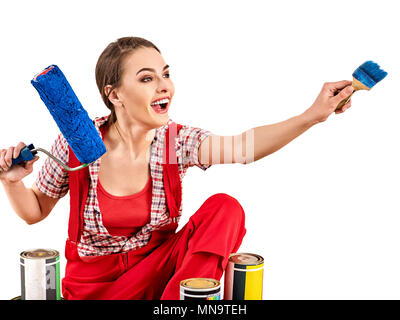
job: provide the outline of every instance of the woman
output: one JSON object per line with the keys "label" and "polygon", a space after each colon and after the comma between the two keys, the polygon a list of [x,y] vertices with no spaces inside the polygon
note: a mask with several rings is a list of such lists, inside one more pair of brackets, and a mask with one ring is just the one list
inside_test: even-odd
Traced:
{"label": "woman", "polygon": [[[69,173],[48,157],[45,162],[33,186],[27,189],[21,180],[33,171],[33,165],[38,157],[22,165],[11,167],[11,160],[19,155],[24,143],[0,151],[0,178],[13,208],[19,216],[29,224],[37,223],[47,217],[59,199],[70,190],[71,206],[68,235],[65,252],[67,260],[65,277],[62,282],[64,299],[179,299],[179,281],[187,278],[200,277],[220,279],[226,266],[229,254],[237,251],[245,233],[243,209],[237,200],[225,194],[216,194],[207,199],[179,232],[175,233],[181,213],[181,180],[189,167],[197,166],[205,170],[213,164],[232,163],[249,163],[260,159],[276,151],[317,123],[325,121],[333,112],[342,113],[351,106],[351,100],[338,110],[336,105],[352,93],[351,81],[342,81],[325,84],[315,102],[304,113],[279,123],[253,128],[237,136],[218,137],[205,130],[176,124],[167,116],[174,94],[174,87],[169,75],[169,68],[157,47],[145,39],[127,36],[111,43],[100,56],[96,66],[96,81],[104,102],[111,112],[109,116],[94,119],[94,123],[106,145],[107,152],[87,169]],[[52,146],[52,153],[73,168],[79,163],[61,133]]]}

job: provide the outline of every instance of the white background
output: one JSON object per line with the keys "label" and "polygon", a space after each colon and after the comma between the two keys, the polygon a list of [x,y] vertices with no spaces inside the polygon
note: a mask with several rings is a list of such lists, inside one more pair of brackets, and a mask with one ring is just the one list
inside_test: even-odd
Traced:
{"label": "white background", "polygon": [[[49,149],[58,132],[57,126],[30,83],[32,77],[50,64],[59,64],[91,118],[108,114],[96,87],[94,69],[99,55],[109,43],[122,36],[140,36],[156,43],[169,66],[176,90],[169,116],[176,122],[204,128],[221,135],[234,135],[254,127],[281,121],[301,113],[313,103],[324,82],[351,79],[352,72],[366,60],[373,60],[390,74],[370,91],[357,92],[353,97],[353,107],[343,114],[331,116],[325,123],[317,125],[278,152],[249,165],[215,165],[205,172],[197,168],[190,169],[185,177],[182,225],[213,193],[224,192],[238,198],[246,213],[247,234],[239,251],[258,253],[265,258],[264,283],[264,299],[400,299],[399,223],[400,155],[398,150],[400,105],[398,101],[400,57],[398,43],[399,19],[395,1],[153,1],[70,1],[8,1],[3,3],[0,14],[1,48],[0,70],[1,106],[0,147],[5,148],[22,141]],[[0,299],[9,299],[20,294],[19,252],[27,249],[41,247],[57,249],[62,254],[61,267],[63,276],[65,267],[64,250],[69,210],[69,195],[62,199],[47,219],[35,225],[26,225],[13,211],[0,186],[0,242],[1,246]],[[31,186],[44,160],[43,154],[31,175],[25,178],[25,185]]]}

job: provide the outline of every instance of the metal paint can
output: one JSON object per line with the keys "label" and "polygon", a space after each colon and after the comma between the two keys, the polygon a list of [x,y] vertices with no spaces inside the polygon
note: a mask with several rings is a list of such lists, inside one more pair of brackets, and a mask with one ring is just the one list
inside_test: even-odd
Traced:
{"label": "metal paint can", "polygon": [[21,274],[21,300],[61,300],[60,277],[60,259],[58,251],[50,249],[34,249],[21,252],[20,256]]}
{"label": "metal paint can", "polygon": [[224,300],[262,300],[263,282],[263,276],[264,260],[260,255],[249,253],[236,253],[230,255],[227,267],[225,271],[224,286]]}
{"label": "metal paint can", "polygon": [[221,288],[220,281],[214,279],[206,278],[190,278],[192,279],[187,279],[180,282],[180,300],[221,300]]}

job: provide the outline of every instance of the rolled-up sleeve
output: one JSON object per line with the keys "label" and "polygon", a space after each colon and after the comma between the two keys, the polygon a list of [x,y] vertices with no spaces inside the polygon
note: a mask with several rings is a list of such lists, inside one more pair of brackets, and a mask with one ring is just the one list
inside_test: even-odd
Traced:
{"label": "rolled-up sleeve", "polygon": [[198,156],[199,148],[203,140],[212,134],[210,131],[204,129],[188,126],[183,126],[179,132],[179,136],[181,141],[182,149],[183,162],[186,167],[196,166],[204,170],[208,169],[212,164],[200,164]]}
{"label": "rolled-up sleeve", "polygon": [[[35,182],[39,190],[43,193],[50,197],[55,198],[61,198],[68,192],[69,188],[69,184],[68,171],[66,170],[56,162],[49,157],[48,156],[41,169]],[[66,140],[61,133],[60,133],[51,148],[51,152],[56,158],[60,159],[63,163],[68,164],[68,145]]]}

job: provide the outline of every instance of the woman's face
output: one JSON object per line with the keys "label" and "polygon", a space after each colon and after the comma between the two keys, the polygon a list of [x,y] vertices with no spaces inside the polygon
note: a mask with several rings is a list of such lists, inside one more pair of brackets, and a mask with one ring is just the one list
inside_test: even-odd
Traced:
{"label": "woman's face", "polygon": [[121,80],[121,85],[117,88],[118,92],[118,98],[125,110],[124,112],[128,118],[127,120],[134,123],[139,123],[150,128],[157,128],[167,123],[169,119],[168,111],[175,89],[172,81],[169,76],[169,67],[165,62],[160,53],[154,48],[139,48],[126,57],[123,66],[123,74]]}

